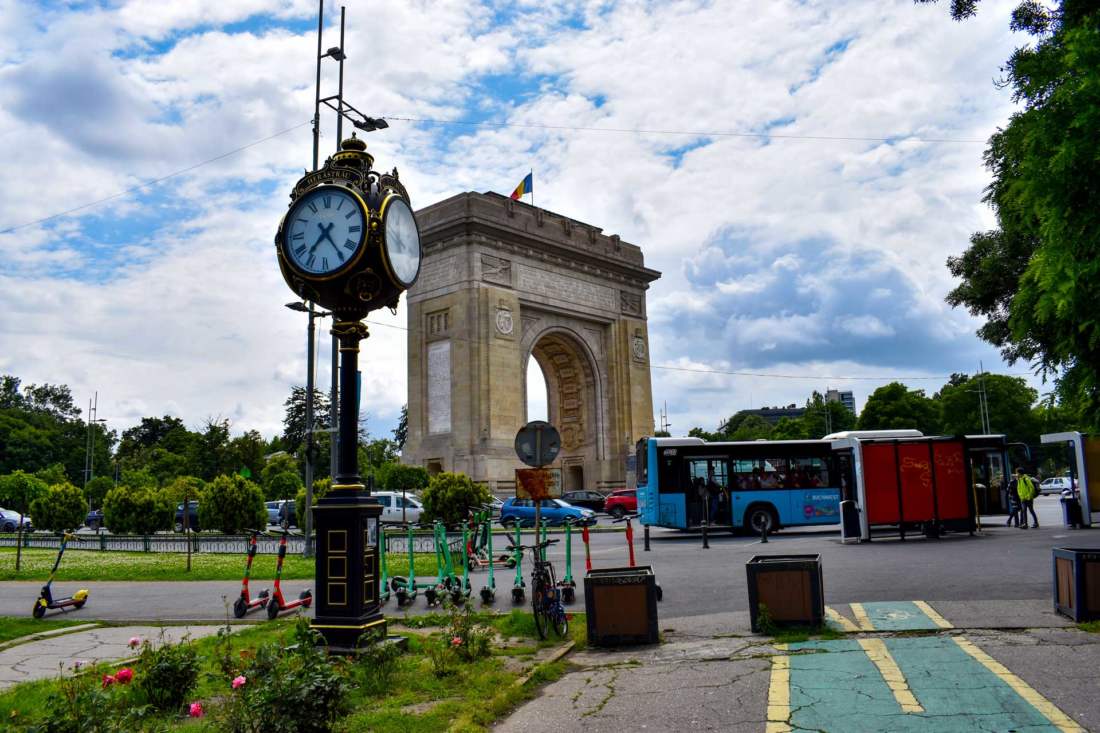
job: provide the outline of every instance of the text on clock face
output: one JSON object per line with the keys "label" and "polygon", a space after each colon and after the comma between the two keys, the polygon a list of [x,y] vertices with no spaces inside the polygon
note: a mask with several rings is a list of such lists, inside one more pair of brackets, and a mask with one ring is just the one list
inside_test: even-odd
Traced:
{"label": "text on clock face", "polygon": [[307,193],[291,212],[291,219],[288,224],[288,253],[299,268],[308,272],[323,273],[339,269],[356,253],[361,243],[364,223],[361,210],[351,195],[338,190],[325,189]]}

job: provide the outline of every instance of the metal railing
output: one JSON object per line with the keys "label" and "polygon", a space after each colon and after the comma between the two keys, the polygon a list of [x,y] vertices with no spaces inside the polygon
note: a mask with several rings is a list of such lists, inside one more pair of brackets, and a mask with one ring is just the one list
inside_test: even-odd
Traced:
{"label": "metal railing", "polygon": [[[69,542],[67,551],[118,551],[141,552],[185,553],[189,541],[193,553],[234,554],[246,552],[250,538],[248,535],[231,535],[212,533],[168,533],[149,535],[120,535],[104,533],[78,535],[80,541]],[[22,543],[23,548],[58,549],[61,537],[48,533],[23,534]],[[431,532],[418,532],[413,535],[413,553],[431,553],[435,551],[434,538]],[[397,534],[386,532],[386,553],[408,553],[408,538],[405,533]],[[279,545],[279,536],[261,534],[257,541],[257,554],[277,554]],[[291,534],[287,540],[289,554],[301,554],[304,549],[304,536]],[[16,533],[0,533],[0,547],[16,547],[19,541]],[[448,533],[447,540],[452,553],[462,549],[462,536],[458,533]]]}

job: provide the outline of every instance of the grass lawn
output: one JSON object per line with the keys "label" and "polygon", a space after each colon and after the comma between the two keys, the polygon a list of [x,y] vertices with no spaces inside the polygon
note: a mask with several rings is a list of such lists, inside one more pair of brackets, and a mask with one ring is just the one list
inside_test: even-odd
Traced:
{"label": "grass lawn", "polygon": [[20,637],[51,630],[88,623],[87,621],[67,619],[34,619],[28,615],[27,617],[0,617],[0,644]]}
{"label": "grass lawn", "polygon": [[[374,659],[329,658],[351,684],[348,700],[350,711],[331,729],[337,733],[350,733],[364,730],[388,732],[484,731],[522,701],[533,696],[539,684],[559,677],[566,669],[565,662],[539,663],[535,655],[549,647],[563,643],[559,640],[541,642],[536,639],[531,614],[516,610],[507,615],[473,614],[474,621],[495,631],[490,656],[467,662],[448,649],[448,668],[444,674],[437,674],[439,667],[433,662],[431,650],[447,649],[453,631],[448,625],[452,619],[445,614],[418,620],[417,630],[391,626],[390,631],[407,637],[407,650],[392,660],[388,679],[377,676]],[[201,720],[171,715],[161,715],[147,721],[156,729],[181,730],[207,733],[222,730],[219,707],[233,702],[229,684],[235,671],[228,674],[219,666],[219,660],[247,660],[255,658],[258,647],[274,643],[284,649],[290,644],[295,622],[292,618],[246,628],[231,635],[229,650],[217,636],[193,642],[202,664],[197,687],[187,700],[201,701],[208,714]],[[22,727],[40,722],[61,689],[57,678],[17,686],[0,693],[0,720]],[[584,615],[576,615],[570,625],[572,640],[584,645]],[[90,672],[89,686],[97,687],[101,674],[115,671],[113,666],[102,666]],[[527,670],[535,670],[525,685],[514,684]],[[265,685],[264,678],[252,678],[246,684]],[[135,680],[144,672],[139,664],[134,667]],[[114,689],[113,694],[126,695],[133,691]],[[249,712],[262,717],[263,709]]]}
{"label": "grass lawn", "polygon": [[[241,580],[245,564],[245,555],[201,553],[192,554],[192,572],[186,572],[186,555],[179,553],[151,553],[85,550],[77,551],[69,550],[64,556],[56,578],[57,582],[72,581],[122,581]],[[21,571],[15,572],[16,548],[0,548],[0,581],[24,580],[45,582],[56,557],[56,550],[25,548],[22,553]],[[313,579],[315,560],[289,554],[284,560],[283,579]],[[253,563],[252,576],[256,578],[273,578],[276,562],[275,556],[257,555]],[[417,576],[435,575],[436,570],[435,555],[418,554],[415,559]],[[390,575],[404,575],[408,566],[407,554],[391,554],[387,557]]]}

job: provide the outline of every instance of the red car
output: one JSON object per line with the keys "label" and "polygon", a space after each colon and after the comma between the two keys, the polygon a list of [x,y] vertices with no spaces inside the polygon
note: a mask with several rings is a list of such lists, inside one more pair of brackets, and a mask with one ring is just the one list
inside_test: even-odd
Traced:
{"label": "red car", "polygon": [[622,490],[616,491],[607,496],[604,506],[604,511],[610,514],[616,518],[620,518],[627,513],[637,513],[637,499],[635,490]]}

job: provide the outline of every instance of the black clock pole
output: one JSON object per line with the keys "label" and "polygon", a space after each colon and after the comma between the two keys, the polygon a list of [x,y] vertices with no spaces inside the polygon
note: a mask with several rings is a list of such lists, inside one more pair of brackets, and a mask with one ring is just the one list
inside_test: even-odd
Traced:
{"label": "black clock pole", "polygon": [[383,638],[387,632],[379,598],[379,553],[386,550],[378,545],[379,535],[378,529],[382,507],[367,491],[359,474],[358,461],[358,364],[359,342],[369,336],[367,326],[359,320],[345,317],[333,323],[332,334],[339,339],[340,363],[340,388],[339,435],[337,471],[330,493],[316,503],[314,513],[317,535],[316,572],[317,598],[315,618],[310,627],[320,631],[331,651],[354,651],[366,638]]}

